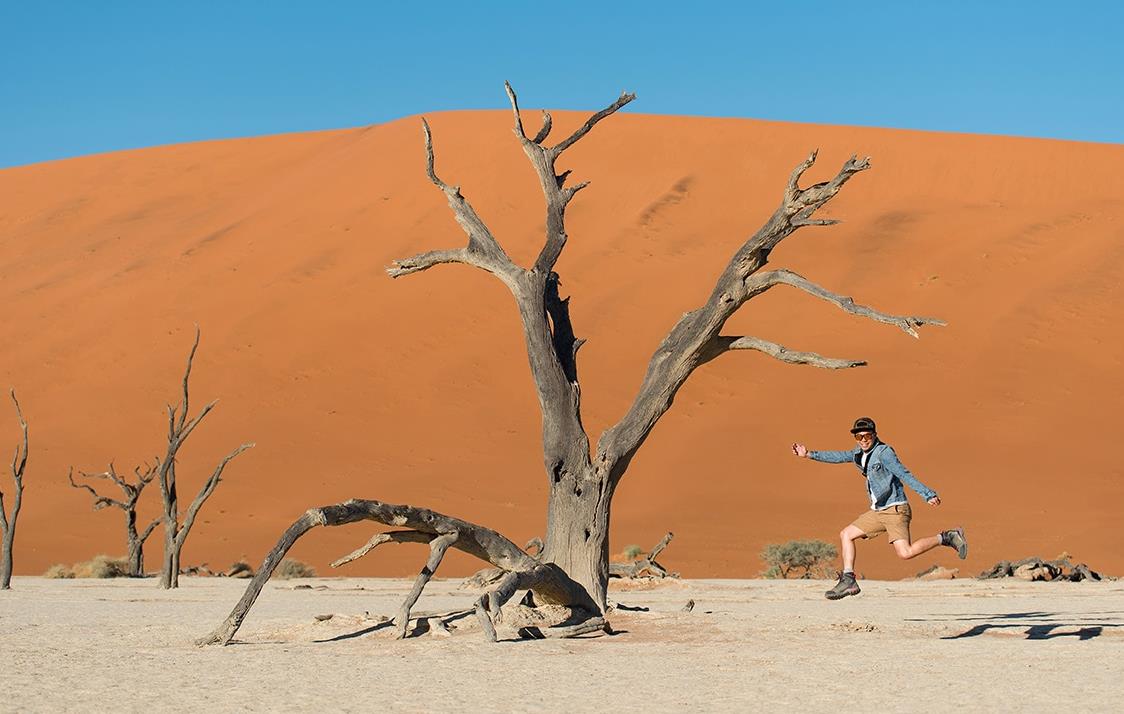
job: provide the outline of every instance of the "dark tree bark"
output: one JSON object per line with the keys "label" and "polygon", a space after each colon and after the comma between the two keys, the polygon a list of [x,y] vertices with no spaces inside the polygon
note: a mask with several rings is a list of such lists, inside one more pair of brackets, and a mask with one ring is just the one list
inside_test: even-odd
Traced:
{"label": "dark tree bark", "polygon": [[10,396],[15,408],[23,439],[17,446],[11,464],[11,472],[14,483],[14,490],[11,511],[9,516],[4,501],[4,494],[0,490],[0,590],[9,590],[13,565],[13,548],[18,518],[21,509],[24,486],[23,480],[28,456],[28,425],[23,415],[14,390],[10,389]]}
{"label": "dark tree bark", "polygon": [[93,487],[85,483],[78,483],[74,480],[73,469],[67,474],[71,487],[89,492],[93,497],[95,511],[108,507],[116,507],[124,513],[127,553],[126,557],[130,577],[144,577],[143,549],[145,542],[160,522],[161,518],[154,518],[142,531],[138,532],[136,507],[138,499],[146,486],[156,477],[160,464],[158,458],[153,466],[146,465],[143,471],[139,467],[134,470],[136,482],[130,482],[118,475],[112,462],[106,472],[92,474],[79,471],[80,476],[87,479],[102,479],[111,481],[123,491],[123,499],[114,499],[100,495]]}
{"label": "dark tree bark", "polygon": [[[655,350],[635,401],[619,421],[601,435],[594,450],[582,422],[577,353],[584,340],[577,338],[569,314],[569,298],[560,295],[560,279],[554,268],[568,239],[565,223],[566,207],[588,183],[566,184],[571,171],[558,172],[555,162],[599,123],[635,99],[627,92],[556,144],[546,143],[553,127],[550,114],[544,111],[542,128],[530,139],[525,132],[515,92],[505,84],[512,109],[515,136],[530,161],[543,192],[545,207],[544,245],[530,268],[516,265],[458,187],[445,182],[436,173],[433,139],[428,122],[422,119],[427,177],[444,195],[454,217],[468,239],[463,247],[434,250],[396,261],[386,271],[394,279],[444,264],[461,263],[490,272],[510,290],[518,309],[532,378],[541,410],[543,464],[549,487],[546,531],[542,551],[534,561],[541,566],[552,566],[580,586],[581,601],[591,601],[604,612],[609,571],[609,526],[613,494],[633,458],[695,368],[731,350],[754,350],[786,362],[834,369],[864,366],[863,360],[828,358],[812,352],[797,351],[757,337],[721,334],[726,321],[747,301],[779,285],[793,287],[832,303],[848,313],[896,326],[916,338],[919,326],[945,324],[932,318],[890,315],[855,303],[784,269],[762,272],[775,246],[802,226],[826,226],[838,221],[813,216],[855,175],[869,168],[868,159],[849,158],[831,180],[801,188],[800,179],[816,160],[815,151],[791,171],[780,204],[760,229],[740,243],[704,304],[685,314]],[[501,572],[492,594],[497,602],[518,586],[522,571],[497,565]],[[298,537],[315,523],[301,527],[299,520],[282,540]]]}
{"label": "dark tree bark", "polygon": [[180,521],[177,486],[176,459],[179,450],[193,431],[214,407],[218,400],[210,402],[193,418],[188,421],[189,403],[189,380],[194,356],[199,345],[200,333],[197,327],[182,383],[182,395],[179,407],[168,405],[168,442],[165,457],[157,466],[157,478],[163,503],[164,549],[160,585],[164,589],[177,588],[180,571],[180,554],[200,509],[216,488],[227,464],[241,453],[255,445],[251,443],[242,444],[223,458],[202,486]]}

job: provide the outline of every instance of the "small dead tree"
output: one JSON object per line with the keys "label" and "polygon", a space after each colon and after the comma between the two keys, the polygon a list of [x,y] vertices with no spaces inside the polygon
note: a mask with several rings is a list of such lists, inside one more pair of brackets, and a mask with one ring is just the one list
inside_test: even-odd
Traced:
{"label": "small dead tree", "polygon": [[159,586],[166,589],[177,588],[180,571],[180,557],[182,549],[201,508],[217,487],[225,468],[230,461],[254,445],[250,443],[242,444],[224,457],[204,483],[184,514],[181,522],[178,502],[176,465],[178,452],[189,436],[213,408],[218,400],[210,402],[193,418],[188,421],[189,403],[189,380],[194,357],[199,344],[200,333],[197,326],[194,341],[190,351],[182,384],[182,395],[179,407],[168,404],[168,442],[165,457],[157,466],[157,478],[163,503],[164,553]]}
{"label": "small dead tree", "polygon": [[23,481],[28,455],[28,424],[24,418],[13,387],[10,392],[22,433],[22,441],[17,446],[11,464],[11,472],[15,488],[10,516],[4,503],[4,494],[0,490],[0,543],[0,590],[10,590],[13,562],[13,547],[18,517],[22,504],[22,498],[24,486]]}
{"label": "small dead tree", "polygon": [[114,507],[124,511],[127,551],[126,559],[129,577],[144,577],[143,547],[147,539],[161,521],[161,517],[155,518],[138,534],[136,506],[140,496],[144,489],[156,476],[160,462],[158,458],[152,466],[146,464],[142,472],[141,466],[134,469],[135,481],[131,482],[118,475],[112,462],[106,472],[92,474],[80,471],[79,475],[86,479],[101,479],[110,481],[123,491],[123,498],[117,499],[103,496],[87,483],[79,483],[75,481],[73,468],[68,473],[69,484],[76,489],[88,491],[93,497],[95,511],[108,507]]}
{"label": "small dead tree", "polygon": [[[392,506],[375,501],[354,501],[310,510],[284,534],[225,623],[200,643],[228,643],[282,553],[314,525],[336,525],[366,518],[395,527],[409,523],[413,532],[378,534],[371,542],[429,542],[432,554],[404,607],[412,604],[447,547],[458,547],[507,572],[496,588],[484,596],[489,606],[476,611],[499,618],[499,606],[519,588],[532,589],[536,601],[587,609],[593,622],[605,611],[609,566],[609,525],[612,497],[631,462],[694,369],[731,351],[754,350],[784,362],[833,369],[863,367],[864,360],[829,358],[813,352],[798,351],[754,336],[722,334],[725,323],[746,302],[778,286],[794,288],[831,303],[850,314],[894,326],[916,338],[920,326],[945,324],[932,318],[886,314],[832,292],[785,268],[763,271],[776,245],[800,228],[838,223],[814,216],[855,175],[870,168],[868,159],[849,158],[832,179],[801,188],[800,180],[816,161],[816,151],[797,165],[788,178],[779,205],[763,225],[736,249],[704,304],[684,314],[655,350],[634,402],[616,424],[603,432],[593,450],[582,420],[577,354],[584,341],[576,336],[555,266],[569,237],[564,221],[567,206],[588,182],[566,185],[572,171],[557,169],[558,160],[600,122],[636,99],[626,92],[556,144],[547,143],[553,127],[551,115],[544,111],[542,127],[530,138],[525,131],[515,92],[505,83],[513,114],[515,136],[531,164],[545,200],[545,243],[531,267],[517,265],[456,185],[446,183],[436,173],[432,134],[423,118],[427,178],[442,192],[468,243],[462,247],[434,250],[396,261],[386,271],[394,279],[446,264],[465,264],[489,273],[509,289],[518,308],[530,369],[541,410],[543,465],[549,488],[544,549],[533,559],[496,531],[411,506]],[[465,547],[466,536],[470,543],[486,542],[490,547]]]}

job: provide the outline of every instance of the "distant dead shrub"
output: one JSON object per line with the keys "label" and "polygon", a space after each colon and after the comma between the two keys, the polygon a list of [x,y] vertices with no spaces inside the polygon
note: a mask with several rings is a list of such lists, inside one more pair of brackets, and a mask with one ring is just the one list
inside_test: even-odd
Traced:
{"label": "distant dead shrub", "polygon": [[782,544],[768,544],[760,555],[769,567],[762,575],[766,578],[780,578],[797,577],[805,579],[826,577],[830,575],[832,562],[838,554],[835,546],[824,541],[812,539],[813,540],[792,540]]}
{"label": "distant dead shrub", "polygon": [[113,578],[129,576],[129,567],[125,558],[112,558],[106,555],[97,555],[92,560],[74,564],[73,569],[74,577],[81,578]]}
{"label": "distant dead shrub", "polygon": [[316,572],[314,568],[298,560],[285,558],[277,567],[273,575],[274,578],[285,579],[309,578],[316,577]]}
{"label": "distant dead shrub", "polygon": [[64,564],[54,564],[44,574],[44,578],[59,579],[73,579],[75,575],[74,571],[71,567]]}

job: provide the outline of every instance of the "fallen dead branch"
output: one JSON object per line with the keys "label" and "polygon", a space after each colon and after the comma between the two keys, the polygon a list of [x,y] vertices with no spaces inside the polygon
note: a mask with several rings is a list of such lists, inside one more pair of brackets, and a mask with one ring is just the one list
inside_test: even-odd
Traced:
{"label": "fallen dead branch", "polygon": [[629,563],[611,563],[609,567],[609,577],[631,579],[644,577],[656,579],[669,578],[679,578],[678,573],[670,572],[656,561],[657,556],[666,548],[674,536],[673,532],[668,532],[660,542],[645,557],[639,558]]}
{"label": "fallen dead branch", "polygon": [[241,598],[226,620],[208,635],[196,641],[198,645],[228,644],[285,555],[300,537],[316,526],[338,526],[365,520],[408,529],[378,533],[359,548],[333,563],[333,568],[354,561],[384,543],[429,543],[430,555],[398,612],[395,623],[399,639],[407,635],[411,610],[451,546],[487,562],[503,572],[496,585],[476,599],[474,611],[488,639],[497,641],[496,625],[503,622],[502,606],[519,590],[532,591],[540,603],[565,606],[572,614],[573,626],[542,628],[544,636],[569,637],[606,629],[599,609],[584,589],[554,563],[542,563],[494,530],[426,509],[371,500],[353,499],[343,503],[311,509],[298,518],[282,535],[275,547],[269,552]]}

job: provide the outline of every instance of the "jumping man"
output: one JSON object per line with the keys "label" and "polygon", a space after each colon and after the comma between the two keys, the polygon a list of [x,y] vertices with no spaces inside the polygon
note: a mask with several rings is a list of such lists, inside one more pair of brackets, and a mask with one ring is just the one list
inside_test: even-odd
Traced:
{"label": "jumping man", "polygon": [[967,557],[967,545],[962,528],[955,528],[911,542],[910,533],[911,510],[902,483],[906,484],[932,506],[940,506],[940,499],[934,491],[923,484],[901,463],[892,447],[880,441],[877,435],[875,422],[870,417],[861,417],[855,421],[851,431],[858,444],[855,449],[842,451],[809,451],[804,444],[794,443],[791,448],[796,456],[826,463],[853,463],[865,477],[871,505],[869,510],[840,532],[843,560],[843,570],[836,585],[825,594],[828,599],[837,600],[860,592],[854,573],[855,539],[872,538],[885,531],[897,555],[903,559],[910,559],[941,545],[955,548],[961,560]]}

